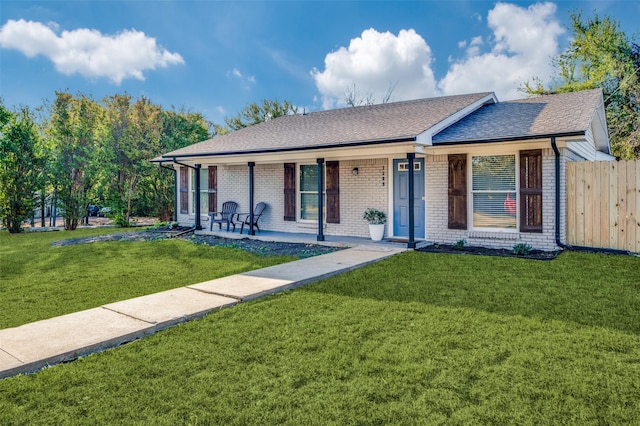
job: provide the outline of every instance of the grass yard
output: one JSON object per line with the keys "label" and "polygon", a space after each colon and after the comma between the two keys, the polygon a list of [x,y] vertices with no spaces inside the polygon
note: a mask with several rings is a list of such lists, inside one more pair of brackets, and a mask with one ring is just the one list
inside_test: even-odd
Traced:
{"label": "grass yard", "polygon": [[75,231],[37,232],[13,235],[0,231],[0,298],[2,305],[0,312],[0,329],[18,326],[23,324],[95,307],[105,304],[269,266],[295,259],[290,257],[261,257],[241,251],[198,245],[182,240],[170,240],[143,242],[103,242],[55,247],[50,242],[72,238],[79,238],[114,232],[132,231],[131,229],[102,228],[98,229],[79,229]]}
{"label": "grass yard", "polygon": [[127,345],[33,374],[0,380],[0,424],[151,424],[155,425],[202,424],[260,425],[343,424],[567,424],[588,425],[640,424],[640,258],[568,252],[549,262],[507,258],[407,252],[379,263],[312,285],[225,309]]}

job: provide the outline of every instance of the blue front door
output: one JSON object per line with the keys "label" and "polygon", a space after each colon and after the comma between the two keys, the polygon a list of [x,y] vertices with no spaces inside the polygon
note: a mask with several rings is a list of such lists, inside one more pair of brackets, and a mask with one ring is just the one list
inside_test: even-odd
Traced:
{"label": "blue front door", "polygon": [[[393,159],[394,181],[393,182],[394,205],[393,209],[394,215],[394,237],[409,237],[409,230],[408,165],[408,159]],[[424,159],[414,159],[414,237],[422,239],[425,237],[425,204],[423,200],[425,187],[424,168]]]}

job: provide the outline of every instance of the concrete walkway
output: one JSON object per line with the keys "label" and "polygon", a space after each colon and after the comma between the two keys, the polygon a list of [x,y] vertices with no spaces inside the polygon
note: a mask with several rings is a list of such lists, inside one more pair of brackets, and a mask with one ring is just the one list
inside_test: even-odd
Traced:
{"label": "concrete walkway", "polygon": [[100,307],[7,329],[0,330],[0,378],[37,371],[42,368],[116,346],[154,333],[165,328],[203,316],[210,312],[256,298],[305,285],[370,264],[406,250],[398,247],[369,245],[355,247],[331,253],[175,289],[106,305]]}

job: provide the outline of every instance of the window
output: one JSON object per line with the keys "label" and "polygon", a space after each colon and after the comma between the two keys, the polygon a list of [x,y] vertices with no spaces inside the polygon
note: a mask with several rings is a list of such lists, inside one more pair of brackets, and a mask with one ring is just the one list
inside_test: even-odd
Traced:
{"label": "window", "polygon": [[472,189],[473,223],[474,228],[517,229],[517,206],[516,155],[498,155],[494,156],[472,156]]}
{"label": "window", "polygon": [[[318,220],[318,166],[314,164],[315,165],[300,165],[299,181],[300,195],[300,206],[299,211],[301,220]],[[325,168],[323,164],[323,173],[325,173]],[[322,202],[325,207],[327,202]],[[326,197],[325,191],[322,197]],[[327,182],[325,178],[323,182]],[[327,209],[325,208],[323,212]]]}
{"label": "window", "polygon": [[[207,168],[202,168],[199,170],[200,188],[200,214],[206,216],[208,213],[208,186],[209,174]],[[196,170],[192,170],[191,177],[192,175],[191,188],[191,214],[195,214],[195,208],[196,200],[195,195],[196,183],[195,179],[197,174],[196,175]]]}

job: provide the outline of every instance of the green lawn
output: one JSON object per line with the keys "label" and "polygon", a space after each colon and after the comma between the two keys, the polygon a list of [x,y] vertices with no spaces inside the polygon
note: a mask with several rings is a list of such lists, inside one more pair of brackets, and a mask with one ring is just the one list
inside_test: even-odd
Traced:
{"label": "green lawn", "polygon": [[0,231],[0,298],[2,305],[0,312],[0,329],[6,328],[99,306],[104,304],[269,266],[295,259],[288,257],[261,257],[241,251],[198,245],[182,240],[171,240],[140,242],[104,242],[64,246],[52,246],[50,242],[64,239],[84,237],[112,232],[132,231],[130,229],[103,228],[99,229],[80,229],[70,232],[39,232],[12,235]]}
{"label": "green lawn", "polygon": [[33,374],[0,380],[0,424],[151,424],[155,425],[198,424],[288,424],[292,425],[321,424],[566,424],[587,425],[640,424],[640,258],[567,252],[550,262],[505,258],[408,252],[379,263],[312,285],[225,309],[127,345]]}

